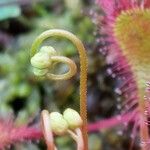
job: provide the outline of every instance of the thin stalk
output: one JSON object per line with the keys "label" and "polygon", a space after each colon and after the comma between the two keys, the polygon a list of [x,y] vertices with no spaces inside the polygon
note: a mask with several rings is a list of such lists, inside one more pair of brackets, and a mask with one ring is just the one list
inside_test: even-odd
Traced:
{"label": "thin stalk", "polygon": [[84,150],[84,145],[82,132],[81,132],[80,128],[77,128],[74,133],[72,130],[69,130],[67,131],[74,140],[76,141],[77,145],[77,150]]}
{"label": "thin stalk", "polygon": [[43,110],[41,114],[42,121],[41,119],[42,125],[41,123],[42,127],[42,128],[45,140],[46,140],[47,148],[47,150],[55,150],[56,149],[54,144],[53,135],[51,128],[50,121],[49,112],[47,110]]}
{"label": "thin stalk", "polygon": [[147,150],[147,143],[149,139],[149,130],[147,124],[146,125],[147,120],[147,116],[145,114],[145,108],[146,108],[144,100],[140,100],[139,102],[140,114],[141,114],[140,119],[140,131],[141,145],[142,150]]}
{"label": "thin stalk", "polygon": [[75,131],[78,137],[77,140],[77,150],[84,150],[84,146],[83,137],[81,130],[78,128],[77,127],[76,131]]}

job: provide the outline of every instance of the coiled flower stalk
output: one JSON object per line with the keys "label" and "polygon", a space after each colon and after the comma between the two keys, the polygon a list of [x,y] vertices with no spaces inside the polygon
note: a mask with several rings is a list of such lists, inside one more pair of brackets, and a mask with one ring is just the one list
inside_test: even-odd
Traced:
{"label": "coiled flower stalk", "polygon": [[[76,47],[79,53],[80,59],[80,115],[83,122],[82,121],[82,126],[76,129],[75,128],[75,132],[72,131],[72,129],[67,131],[76,141],[78,146],[78,150],[87,150],[88,148],[87,124],[87,110],[86,106],[87,96],[87,58],[85,49],[82,43],[76,36],[69,32],[64,30],[58,29],[52,29],[44,32],[36,38],[32,45],[30,53],[31,59],[31,63],[33,67],[34,71],[34,74],[38,76],[42,76],[50,80],[65,80],[69,79],[76,74],[77,70],[76,63],[75,65],[74,61],[64,56],[60,56],[53,47],[49,46],[42,46],[39,50],[39,48],[44,40],[50,37],[56,36],[63,37],[64,37],[70,40]],[[42,118],[42,125],[44,136],[48,149],[48,150],[52,150],[56,149],[55,145],[53,143],[53,138],[52,129],[50,123],[51,118],[47,110],[43,110],[41,114]],[[69,71],[63,74],[61,74],[57,75],[50,72],[52,68],[56,63],[64,63],[68,65],[69,69]],[[78,140],[77,136],[78,136],[80,140],[83,136],[83,144],[82,142]]]}

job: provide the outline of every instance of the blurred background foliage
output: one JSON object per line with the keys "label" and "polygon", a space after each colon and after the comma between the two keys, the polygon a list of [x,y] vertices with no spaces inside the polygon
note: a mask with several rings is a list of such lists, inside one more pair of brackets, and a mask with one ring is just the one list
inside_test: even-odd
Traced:
{"label": "blurred background foliage", "polygon": [[[89,62],[88,77],[88,119],[90,123],[100,119],[110,117],[117,114],[118,110],[116,108],[116,95],[113,91],[117,83],[107,74],[106,70],[108,66],[105,64],[104,57],[101,56],[99,50],[103,45],[97,41],[99,35],[95,34],[97,28],[93,22],[95,21],[91,16],[92,11],[96,9],[93,1],[82,0],[1,0],[0,3],[0,118],[10,118],[7,116],[14,116],[16,125],[39,123],[40,111],[43,109],[47,109],[50,111],[63,111],[65,108],[70,107],[79,110],[79,60],[77,52],[74,46],[69,41],[58,38],[49,39],[43,44],[52,45],[62,54],[71,58],[75,61],[78,67],[78,74],[70,80],[61,82],[49,81],[37,78],[33,75],[30,63],[30,58],[29,54],[31,45],[34,40],[39,34],[48,29],[57,28],[65,29],[77,35],[83,42],[87,50]],[[89,142],[91,150],[101,150],[104,146],[106,150],[122,150],[123,148],[122,142],[119,146],[121,134],[116,135],[115,131],[109,130],[111,131],[105,131],[101,133],[95,133],[89,134]],[[21,150],[34,150],[45,149],[43,142],[39,143],[16,144],[12,149]],[[67,136],[65,137],[56,139],[60,149],[65,150],[73,149],[72,142]],[[66,66],[60,64],[55,72],[66,70]]]}

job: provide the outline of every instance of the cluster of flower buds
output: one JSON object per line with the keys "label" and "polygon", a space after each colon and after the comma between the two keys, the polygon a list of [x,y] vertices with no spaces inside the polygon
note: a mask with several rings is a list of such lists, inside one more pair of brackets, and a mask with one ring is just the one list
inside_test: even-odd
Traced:
{"label": "cluster of flower buds", "polygon": [[77,149],[79,150],[83,150],[84,146],[82,131],[82,129],[79,129],[82,127],[83,123],[83,121],[78,112],[70,108],[67,108],[62,114],[58,112],[53,112],[49,113],[47,110],[43,110],[41,114],[42,114],[42,127],[45,140],[47,144],[48,150],[57,150],[57,149],[54,143],[53,137],[53,133],[56,135],[61,136],[68,133],[76,142],[77,144]]}
{"label": "cluster of flower buds", "polygon": [[[40,50],[31,58],[31,63],[33,67],[33,71],[36,76],[45,76],[50,79],[53,80],[64,80],[69,79],[76,74],[77,70],[77,69],[76,65],[74,61],[64,56],[59,55],[55,50],[53,47],[49,46],[42,46]],[[50,73],[51,71],[51,69],[53,69],[55,64],[57,64],[58,63],[63,63],[67,65],[69,69],[68,70],[66,73],[57,75],[57,74]]]}
{"label": "cluster of flower buds", "polygon": [[47,68],[50,68],[52,64],[51,56],[53,56],[57,55],[57,53],[53,47],[49,46],[42,46],[38,53],[35,54],[31,59],[31,63],[34,68],[34,70],[33,70],[35,75],[40,76],[44,76],[47,72],[48,74],[49,69]]}
{"label": "cluster of flower buds", "polygon": [[50,113],[50,122],[52,130],[56,135],[62,135],[66,133],[69,129],[72,130],[74,130],[81,127],[83,122],[78,112],[70,108],[68,108],[64,111],[63,115],[57,112],[54,112]]}

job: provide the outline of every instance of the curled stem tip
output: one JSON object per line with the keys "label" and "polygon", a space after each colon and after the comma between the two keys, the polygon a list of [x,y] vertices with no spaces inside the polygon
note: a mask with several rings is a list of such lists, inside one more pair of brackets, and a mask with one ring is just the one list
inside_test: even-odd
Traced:
{"label": "curled stem tip", "polygon": [[69,71],[68,72],[61,75],[57,75],[50,73],[49,73],[45,76],[48,76],[46,77],[52,80],[65,80],[70,78],[76,74],[77,70],[76,64],[70,59],[66,57],[62,56],[53,56],[51,57],[52,61],[57,62],[61,62],[67,64],[69,67]]}
{"label": "curled stem tip", "polygon": [[[51,37],[55,36],[64,37],[70,40],[76,47],[78,51],[80,59],[80,115],[83,121],[83,125],[81,128],[81,130],[83,134],[84,150],[88,150],[88,145],[87,126],[87,104],[86,106],[87,100],[87,95],[86,97],[87,91],[87,58],[85,49],[81,41],[73,34],[67,31],[59,29],[52,29],[44,32],[36,38],[32,45],[30,53],[31,59],[36,56],[36,54],[37,52],[47,59],[51,62],[47,64],[47,61],[45,62],[41,60],[40,65],[38,61],[38,66],[36,60],[32,62],[31,60],[31,62],[35,68],[36,68],[36,73],[39,75],[45,75],[48,79],[59,80],[63,80],[71,78],[74,74],[75,75],[77,69],[75,64],[72,60],[68,58],[63,56],[59,56],[55,50],[51,47],[43,51],[42,49],[39,53],[39,50],[38,50],[43,41],[48,38]],[[64,74],[58,75],[53,74],[48,71],[53,63],[53,62],[58,63],[56,62],[61,62],[66,64],[69,66],[69,70],[68,72]],[[46,55],[44,54],[42,54],[40,52],[44,53],[46,53]],[[46,114],[44,110],[44,117],[45,115]],[[35,67],[34,64],[34,63],[35,61]],[[44,66],[43,64],[44,62]],[[41,67],[42,65],[42,69]]]}

